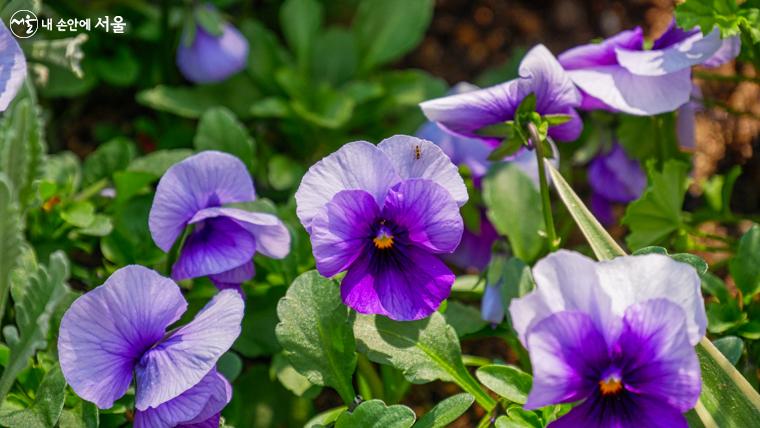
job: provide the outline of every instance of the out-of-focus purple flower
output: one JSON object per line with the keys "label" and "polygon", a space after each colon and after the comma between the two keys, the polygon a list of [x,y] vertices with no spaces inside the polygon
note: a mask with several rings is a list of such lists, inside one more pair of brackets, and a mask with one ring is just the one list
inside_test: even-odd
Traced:
{"label": "out-of-focus purple flower", "polygon": [[622,32],[600,43],[575,47],[559,55],[559,63],[566,69],[573,82],[581,89],[583,100],[581,109],[604,109],[638,115],[650,115],[673,111],[688,101],[691,86],[691,67],[700,64],[712,66],[728,61],[738,54],[738,38],[721,39],[717,29],[704,37],[699,29],[688,31],[679,29],[673,20],[667,31],[655,41],[651,49],[644,49],[643,33],[640,27]]}
{"label": "out-of-focus purple flower", "polygon": [[700,280],[694,268],[663,255],[626,256],[603,262],[595,262],[577,253],[561,250],[536,263],[533,272],[537,288],[523,298],[513,300],[510,306],[511,319],[520,339],[529,352],[534,371],[534,381],[525,408],[536,409],[550,404],[580,402],[567,414],[550,424],[550,428],[609,427],[629,428],[640,427],[687,427],[683,413],[694,406],[700,394],[701,380],[700,368],[694,347],[705,333],[706,317],[700,290]]}
{"label": "out-of-focus purple flower", "polygon": [[696,145],[696,136],[695,132],[696,118],[696,113],[703,110],[702,95],[700,88],[694,84],[690,97],[690,101],[680,107],[677,114],[676,132],[680,147],[688,149],[695,149]]}
{"label": "out-of-focus purple flower", "polygon": [[185,159],[169,168],[159,182],[149,216],[149,227],[154,241],[160,249],[169,252],[188,225],[193,228],[186,238],[177,261],[172,268],[172,277],[177,280],[207,276],[220,288],[228,288],[232,284],[240,284],[254,276],[253,255],[258,252],[271,258],[283,258],[289,253],[290,235],[287,229],[275,215],[247,211],[225,205],[253,201],[256,197],[252,180],[242,161],[229,154],[213,151],[205,151]]}
{"label": "out-of-focus purple flower", "polygon": [[499,324],[503,321],[505,313],[501,300],[501,284],[488,284],[485,288],[481,303],[481,316],[484,321],[488,321],[494,326]]}
{"label": "out-of-focus purple flower", "polygon": [[208,83],[219,82],[240,71],[245,67],[248,59],[249,47],[247,40],[235,27],[226,22],[222,22],[222,33],[218,35],[209,34],[201,25],[195,22],[193,39],[188,45],[184,39],[191,36],[186,31],[178,47],[176,61],[179,68],[184,77],[195,83]]}
{"label": "out-of-focus purple flower", "polygon": [[26,77],[27,71],[26,61],[22,50],[14,37],[4,23],[0,22],[0,112],[5,111],[10,103],[18,92]]}
{"label": "out-of-focus purple flower", "polygon": [[593,192],[591,206],[592,210],[602,224],[609,225],[615,222],[612,212],[612,203],[628,203],[640,197],[647,184],[647,178],[638,161],[628,156],[620,145],[615,143],[610,151],[598,154],[591,162],[588,171],[588,180]]}
{"label": "out-of-focus purple flower", "polygon": [[362,141],[350,143],[312,166],[305,175],[295,195],[299,220],[310,234],[317,270],[327,278],[344,271],[348,272],[340,284],[343,302],[361,313],[380,314],[398,320],[422,319],[432,313],[449,294],[455,276],[437,256],[455,251],[462,236],[463,222],[458,208],[468,200],[467,190],[457,169],[439,147],[428,141],[409,136],[398,135],[382,141],[378,146]]}
{"label": "out-of-focus purple flower", "polygon": [[489,142],[493,148],[501,142],[502,137],[478,135],[477,130],[514,119],[515,111],[523,100],[532,93],[536,96],[536,112],[543,114],[563,114],[571,116],[571,121],[549,128],[549,136],[558,141],[571,141],[578,137],[582,129],[582,123],[574,108],[580,105],[581,97],[570,78],[547,48],[542,45],[538,45],[529,51],[521,63],[519,70],[519,78],[491,87],[427,101],[420,104],[422,110],[429,120],[435,122],[446,130],[462,136],[482,139]]}
{"label": "out-of-focus purple flower", "polygon": [[156,428],[182,426],[218,420],[219,413],[231,399],[230,385],[214,368],[222,354],[228,350],[240,333],[244,307],[243,301],[235,291],[227,290],[219,293],[187,324],[170,332],[166,330],[187,310],[187,303],[175,282],[141,266],[133,265],[117,270],[100,286],[78,298],[62,317],[58,343],[61,368],[68,383],[81,398],[92,402],[102,409],[110,408],[116,400],[123,396],[135,377],[135,427]]}

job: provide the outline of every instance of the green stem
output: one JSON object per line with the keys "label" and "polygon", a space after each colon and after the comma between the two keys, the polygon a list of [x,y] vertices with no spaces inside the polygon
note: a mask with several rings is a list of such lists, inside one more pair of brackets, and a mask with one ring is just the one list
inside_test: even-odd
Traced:
{"label": "green stem", "polygon": [[74,197],[74,201],[82,201],[87,200],[96,195],[108,185],[108,179],[104,178],[95,182],[83,190]]}
{"label": "green stem", "polygon": [[491,360],[479,356],[469,355],[462,355],[462,359],[465,366],[480,367],[492,364]]}
{"label": "green stem", "polygon": [[488,394],[472,376],[467,373],[467,377],[455,379],[457,384],[466,392],[470,393],[475,398],[476,402],[488,412],[491,412],[496,406],[498,404],[496,400]]}
{"label": "green stem", "polygon": [[375,398],[384,400],[384,390],[383,383],[372,364],[366,356],[359,354],[357,360],[357,366],[359,374],[366,382],[372,397],[365,397],[365,399]]}
{"label": "green stem", "polygon": [[559,241],[557,237],[554,224],[548,183],[546,177],[544,162],[545,155],[543,152],[543,141],[539,136],[537,128],[533,123],[529,123],[528,128],[531,138],[534,143],[538,167],[538,172],[543,213],[547,238],[549,242],[549,248],[552,252],[558,249],[559,245]]}

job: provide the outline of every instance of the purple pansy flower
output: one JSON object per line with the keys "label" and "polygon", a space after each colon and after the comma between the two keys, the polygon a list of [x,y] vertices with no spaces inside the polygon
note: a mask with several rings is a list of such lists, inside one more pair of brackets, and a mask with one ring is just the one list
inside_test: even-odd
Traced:
{"label": "purple pansy flower", "polygon": [[491,87],[427,101],[420,104],[421,109],[428,119],[438,124],[448,131],[462,136],[486,140],[493,148],[498,145],[502,138],[478,135],[477,131],[485,127],[502,123],[513,119],[516,110],[525,97],[532,93],[536,95],[536,112],[543,114],[563,114],[571,116],[571,121],[549,128],[549,134],[554,140],[563,141],[575,140],[579,136],[582,129],[582,123],[574,108],[580,105],[581,97],[570,78],[547,48],[542,45],[538,45],[529,51],[521,63],[519,69],[519,78]]}
{"label": "purple pansy flower", "polygon": [[26,61],[23,52],[15,38],[11,33],[4,23],[0,22],[0,112],[5,111],[10,103],[18,92],[26,77],[27,71]]}
{"label": "purple pansy flower", "polygon": [[694,268],[663,255],[626,256],[598,263],[577,253],[561,250],[536,263],[533,272],[537,288],[525,297],[512,300],[510,314],[519,337],[529,352],[534,371],[534,381],[525,408],[536,409],[550,404],[580,402],[569,413],[550,424],[551,428],[609,427],[630,428],[638,427],[687,428],[683,413],[695,406],[701,390],[700,368],[694,347],[705,333],[706,319],[704,305],[700,292],[700,280]]}
{"label": "purple pansy flower", "polygon": [[199,23],[195,23],[193,40],[188,46],[183,39],[188,36],[187,31],[183,36],[177,51],[176,62],[183,76],[194,83],[208,83],[219,82],[240,71],[245,67],[248,59],[249,47],[248,42],[242,34],[233,26],[226,22],[222,22],[222,35],[209,34]]}
{"label": "purple pansy flower", "polygon": [[210,426],[219,419],[219,413],[231,398],[230,384],[214,369],[218,358],[228,350],[240,333],[244,304],[237,292],[230,290],[220,292],[187,324],[172,331],[166,331],[187,310],[187,303],[174,282],[145,267],[134,265],[118,269],[100,286],[78,298],[65,313],[61,322],[58,344],[61,368],[68,383],[81,398],[92,402],[102,409],[111,408],[114,402],[125,394],[135,376],[135,427],[156,428],[187,427],[205,423]]}
{"label": "purple pansy flower", "polygon": [[238,285],[254,276],[253,256],[257,252],[272,258],[283,258],[289,253],[290,235],[287,229],[275,215],[224,206],[228,204],[254,201],[256,197],[252,180],[244,164],[238,158],[222,152],[205,151],[185,159],[169,168],[159,182],[149,216],[149,226],[154,242],[160,248],[168,253],[188,225],[193,227],[183,245],[178,259],[172,268],[172,279],[179,280],[207,276],[221,289]]}
{"label": "purple pansy flower", "polygon": [[639,198],[645,189],[647,182],[647,178],[638,161],[628,156],[620,145],[615,143],[610,151],[598,154],[591,162],[588,171],[588,180],[593,192],[591,206],[594,213],[602,224],[609,225],[614,224],[614,217],[612,210],[612,203],[628,203]]}
{"label": "purple pansy flower", "polygon": [[455,277],[437,255],[454,252],[461,239],[464,224],[458,209],[468,200],[467,190],[457,169],[439,147],[428,141],[409,136],[398,135],[382,141],[378,146],[364,141],[350,143],[312,166],[305,175],[295,195],[299,219],[311,236],[311,241],[318,271],[327,278],[346,271],[341,284],[341,293],[344,303],[361,313],[384,315],[396,320],[411,320],[423,318],[432,313],[449,294]]}
{"label": "purple pansy flower", "polygon": [[704,37],[699,29],[688,31],[679,29],[673,20],[667,31],[655,41],[651,49],[644,49],[643,31],[640,27],[622,32],[597,44],[582,45],[571,49],[558,56],[559,61],[583,95],[582,109],[604,109],[638,115],[651,115],[672,111],[687,102],[691,88],[691,67],[700,64],[714,66],[730,60],[738,54],[738,38],[721,39],[717,29]]}

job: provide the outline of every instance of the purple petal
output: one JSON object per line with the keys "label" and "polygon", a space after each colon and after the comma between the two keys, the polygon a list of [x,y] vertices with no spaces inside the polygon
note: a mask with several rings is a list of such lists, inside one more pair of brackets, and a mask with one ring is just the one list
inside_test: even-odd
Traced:
{"label": "purple petal", "polygon": [[464,226],[463,221],[456,203],[451,196],[442,186],[428,179],[409,179],[398,184],[389,191],[383,209],[383,216],[408,232],[408,238],[413,244],[435,253],[450,253],[454,251],[460,242]]}
{"label": "purple petal", "polygon": [[698,86],[694,85],[692,91],[689,101],[678,109],[677,116],[676,131],[680,147],[690,149],[696,149],[695,131],[696,113],[703,110],[702,99],[702,93]]}
{"label": "purple petal", "polygon": [[364,190],[371,194],[379,206],[383,203],[387,190],[401,180],[400,179],[388,157],[375,146],[365,141],[358,141],[346,144],[342,148],[313,165],[305,175],[295,195],[297,206],[297,214],[303,226],[310,232],[312,219],[316,216],[320,209],[330,201],[335,194],[343,190]]}
{"label": "purple petal", "polygon": [[[572,117],[568,122],[549,128],[548,136],[558,141],[575,141],[580,135],[583,128],[583,123],[576,111],[572,108],[568,108],[566,111],[557,113],[570,115]],[[580,100],[578,104],[580,106]]]}
{"label": "purple petal", "polygon": [[616,218],[613,209],[613,203],[604,197],[596,193],[592,193],[591,197],[590,206],[591,211],[600,223],[605,226],[611,226],[615,224]]}
{"label": "purple petal", "polygon": [[231,399],[231,389],[228,381],[213,368],[200,382],[178,396],[156,407],[143,410],[136,410],[134,424],[135,428],[171,428],[183,425],[190,425],[205,421],[217,415]]}
{"label": "purple petal", "polygon": [[431,180],[439,184],[452,195],[458,206],[464,205],[468,199],[467,189],[458,169],[440,148],[429,141],[406,135],[396,135],[380,142],[378,147],[390,160],[401,179],[422,178]]}
{"label": "purple petal", "polygon": [[719,31],[717,28],[705,37],[699,32],[666,48],[646,50],[616,48],[616,53],[619,64],[635,75],[642,76],[661,76],[683,70],[706,61],[712,57],[722,45]]}
{"label": "purple petal", "polygon": [[481,271],[485,268],[490,260],[491,256],[492,245],[498,238],[498,234],[486,216],[485,212],[481,212],[480,230],[476,233],[464,227],[464,229],[461,241],[454,253],[442,255],[444,260],[465,270],[474,269]]}
{"label": "purple petal", "polygon": [[427,122],[417,131],[416,136],[423,139],[431,141],[442,149],[445,154],[449,157],[454,164],[460,166],[465,165],[468,167],[473,178],[480,178],[486,174],[490,163],[487,159],[488,156],[493,149],[489,144],[481,139],[463,137],[449,133],[433,122]]}
{"label": "purple petal", "polygon": [[172,277],[176,280],[181,280],[226,272],[250,261],[256,250],[257,243],[253,235],[237,222],[227,217],[217,217],[208,219],[196,224],[195,229],[187,238],[183,246],[179,257],[172,269]]}
{"label": "purple petal", "polygon": [[215,36],[208,33],[199,25],[195,25],[195,36],[191,45],[187,46],[184,42],[180,42],[177,52],[176,62],[184,77],[195,83],[206,83],[219,82],[240,71],[245,67],[248,57],[249,48],[247,40],[237,29],[228,23],[224,23],[221,35]]}
{"label": "purple petal", "polygon": [[603,102],[612,109],[623,112],[636,115],[651,115],[673,111],[688,101],[691,88],[690,69],[685,69],[669,74],[661,76],[639,76],[631,73],[623,67],[613,65],[567,71],[574,83],[587,94]]}
{"label": "purple petal", "polygon": [[26,61],[23,52],[15,38],[7,28],[4,23],[0,22],[0,112],[5,111],[10,103],[18,92],[26,77],[27,71]]}
{"label": "purple petal", "polygon": [[135,368],[136,378],[136,409],[145,410],[149,407],[156,407],[178,396],[198,383],[214,366],[221,355],[229,349],[240,333],[244,306],[243,301],[237,292],[230,290],[223,290],[213,297],[209,303],[197,314],[193,321],[177,330],[165,340],[144,354]]}
{"label": "purple petal", "polygon": [[686,327],[685,312],[680,306],[666,299],[654,299],[633,305],[626,310],[622,330],[617,347],[625,364],[623,382],[626,389],[638,395],[645,395],[652,399],[664,402],[683,413],[695,406],[701,390],[701,378],[699,362],[693,346],[689,342]]}
{"label": "purple petal", "polygon": [[653,400],[642,397],[625,397],[615,401],[601,402],[602,398],[597,393],[597,399],[588,399],[583,403],[573,408],[570,412],[549,424],[547,428],[643,428],[688,428],[685,417],[679,411],[659,400]]}
{"label": "purple petal", "polygon": [[665,32],[654,41],[651,49],[657,50],[666,49],[687,39],[697,34],[701,34],[701,30],[697,28],[688,31],[678,27],[674,17],[670,22],[668,27]]}
{"label": "purple petal", "polygon": [[717,67],[732,60],[738,56],[741,50],[741,39],[737,36],[734,36],[722,39],[720,48],[709,58],[700,65],[705,67]]}
{"label": "purple petal", "polygon": [[170,250],[176,240],[180,236],[190,219],[200,210],[204,208],[238,202],[246,202],[256,199],[252,180],[243,162],[234,156],[216,151],[205,151],[185,159],[169,168],[159,182],[149,216],[149,225],[152,236],[157,246],[166,252]]}
{"label": "purple petal", "polygon": [[319,213],[313,220],[311,236],[312,248],[318,271],[325,277],[330,277],[347,269],[362,253],[365,247],[372,239],[373,232],[372,225],[379,218],[380,210],[371,194],[361,190],[345,190],[336,194],[332,199]]}
{"label": "purple petal", "polygon": [[210,275],[209,278],[219,289],[231,288],[227,285],[233,284],[238,286],[244,282],[249,280],[255,276],[255,267],[252,261],[249,261],[235,268],[218,274]]}
{"label": "purple petal", "polygon": [[481,302],[481,318],[485,321],[487,321],[494,325],[500,324],[504,319],[505,312],[502,304],[501,293],[501,285],[489,285],[486,286]]}
{"label": "purple petal", "polygon": [[291,239],[289,231],[282,222],[275,216],[271,214],[258,212],[251,212],[235,208],[229,208],[214,207],[201,210],[188,222],[194,224],[209,218],[214,218],[222,216],[235,220],[241,226],[250,232],[256,240],[256,251],[270,258],[282,259],[288,255],[290,248],[290,243]]}
{"label": "purple petal", "polygon": [[182,424],[177,426],[177,428],[219,428],[220,426],[221,413],[217,413],[217,414],[204,421],[196,423],[190,424]]}
{"label": "purple petal", "polygon": [[341,293],[344,303],[361,313],[384,315],[392,319],[402,321],[415,320],[427,317],[440,306],[441,302],[449,296],[455,276],[437,257],[415,247],[407,247],[396,257],[391,260],[373,257],[367,252],[352,265],[341,284]]}
{"label": "purple petal", "polygon": [[525,409],[534,409],[553,404],[574,402],[589,396],[597,389],[602,370],[609,365],[608,347],[604,337],[597,328],[594,321],[588,314],[576,311],[562,311],[546,318],[530,328],[527,334],[527,348],[530,354],[534,377],[532,388],[525,405]]}
{"label": "purple petal", "polygon": [[509,309],[513,325],[522,343],[526,344],[526,337],[532,326],[554,313],[566,310],[577,310],[589,314],[599,330],[604,333],[609,341],[615,336],[615,330],[611,324],[612,320],[609,296],[602,292],[597,273],[597,263],[581,254],[565,250],[559,250],[536,263],[533,269],[533,274],[536,284],[536,289],[524,297],[512,300]]}
{"label": "purple petal", "polygon": [[644,39],[642,30],[639,26],[632,30],[627,30],[617,34],[599,43],[594,43],[576,47],[564,52],[558,56],[558,60],[562,67],[567,70],[574,70],[609,65],[617,65],[617,58],[615,52],[615,48],[625,48],[634,50],[638,50],[642,49]]}
{"label": "purple petal", "polygon": [[622,317],[629,306],[652,299],[666,299],[680,306],[685,311],[688,336],[692,347],[705,335],[706,321],[705,310],[700,288],[701,282],[695,269],[690,265],[676,261],[665,255],[650,254],[646,255],[619,257],[609,261],[599,262],[597,266],[600,288],[611,298],[613,314]]}
{"label": "purple petal", "polygon": [[135,361],[164,336],[166,328],[177,320],[186,309],[187,305],[177,285],[172,281],[144,267],[133,265],[117,270],[100,286],[78,298],[65,313],[61,322],[58,343],[60,362],[64,377],[78,395],[103,409],[110,408],[115,400],[123,396],[131,382]]}
{"label": "purple petal", "polygon": [[588,174],[589,183],[594,192],[610,201],[627,203],[639,198],[646,187],[647,178],[638,161],[628,156],[620,145],[614,144],[610,152],[597,155],[592,161],[589,167]]}
{"label": "purple petal", "polygon": [[525,85],[523,94],[536,93],[536,111],[541,114],[558,113],[567,113],[570,107],[577,107],[581,101],[580,95],[574,84],[558,61],[544,45],[537,45],[528,52],[520,65],[519,74]]}

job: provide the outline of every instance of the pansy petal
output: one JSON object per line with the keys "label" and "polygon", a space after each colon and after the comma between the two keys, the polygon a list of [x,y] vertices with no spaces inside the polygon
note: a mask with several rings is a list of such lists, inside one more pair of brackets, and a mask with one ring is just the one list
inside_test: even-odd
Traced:
{"label": "pansy petal", "polygon": [[316,163],[305,174],[295,195],[297,206],[297,214],[303,226],[310,232],[312,219],[316,216],[320,209],[330,201],[335,194],[343,190],[363,190],[372,195],[378,205],[382,204],[387,191],[391,186],[400,181],[399,177],[387,156],[375,146],[365,141],[357,141],[343,146],[339,150]]}
{"label": "pansy petal", "polygon": [[554,313],[565,310],[578,310],[589,314],[602,332],[610,332],[609,340],[615,331],[611,324],[611,302],[609,296],[602,292],[596,272],[596,262],[578,253],[560,249],[536,263],[532,271],[536,284],[536,289],[522,298],[512,300],[509,309],[513,325],[522,343],[526,344],[527,333],[532,326]]}
{"label": "pansy petal", "polygon": [[213,207],[200,210],[188,223],[193,224],[208,218],[213,218],[223,216],[234,220],[240,225],[250,232],[254,236],[256,243],[256,251],[268,257],[279,259],[286,257],[289,252],[291,238],[288,230],[279,218],[271,214],[259,212],[251,212],[236,208]]}
{"label": "pansy petal", "polygon": [[553,404],[573,402],[589,396],[597,388],[600,372],[609,364],[608,347],[604,337],[597,328],[594,321],[588,314],[577,311],[563,311],[551,315],[530,328],[527,334],[527,348],[529,352],[534,376],[533,384],[525,406],[526,409],[534,409]]}
{"label": "pansy petal", "polygon": [[223,290],[213,297],[209,303],[197,314],[193,321],[177,330],[168,338],[144,354],[136,367],[136,409],[145,410],[149,407],[156,407],[178,396],[198,383],[214,366],[221,355],[229,349],[240,333],[244,304],[238,293],[232,290]]}
{"label": "pansy petal", "polygon": [[256,241],[253,235],[234,220],[226,217],[218,217],[208,219],[196,225],[196,229],[188,236],[183,246],[179,257],[172,269],[172,277],[176,280],[181,280],[225,272],[241,265],[251,260],[256,250]]}
{"label": "pansy petal", "polygon": [[222,284],[240,284],[253,278],[255,274],[255,267],[253,262],[249,260],[249,261],[239,266],[227,271],[217,274],[209,275],[209,277],[215,285]]}
{"label": "pansy petal", "polygon": [[433,122],[427,122],[414,134],[423,139],[431,141],[442,149],[445,154],[449,157],[454,164],[459,166],[466,165],[469,169],[471,174],[475,179],[479,179],[486,174],[490,163],[487,158],[493,149],[489,144],[481,139],[463,137],[449,133]]}
{"label": "pansy petal", "polygon": [[455,276],[437,257],[415,247],[406,247],[402,254],[397,254],[391,258],[371,257],[366,253],[350,268],[341,285],[341,293],[344,303],[361,313],[384,315],[392,319],[402,321],[415,320],[427,317],[440,306],[441,302],[449,296]]}
{"label": "pansy petal", "polygon": [[583,123],[580,117],[573,108],[570,108],[560,114],[566,114],[570,116],[570,120],[562,124],[553,126],[549,128],[548,135],[553,139],[559,141],[573,141],[580,137],[583,127]]}
{"label": "pansy petal", "polygon": [[110,408],[115,400],[124,395],[131,381],[135,362],[143,353],[162,339],[168,326],[178,320],[187,306],[178,286],[172,281],[147,268],[134,265],[117,270],[100,286],[78,298],[65,313],[61,322],[58,343],[60,362],[64,377],[78,395],[103,409]]}
{"label": "pansy petal", "polygon": [[570,70],[609,65],[617,65],[617,59],[615,53],[615,48],[641,49],[644,42],[643,31],[639,26],[631,30],[627,30],[617,34],[599,43],[593,43],[579,46],[566,51],[558,56],[558,61],[565,70]]}
{"label": "pansy petal", "polygon": [[685,418],[681,412],[661,400],[653,400],[642,397],[625,397],[619,400],[602,403],[598,393],[596,399],[589,399],[573,408],[570,412],[549,424],[548,428],[637,428],[688,428]]}
{"label": "pansy petal", "polygon": [[642,76],[661,76],[683,70],[706,61],[712,57],[722,45],[719,31],[717,28],[705,37],[699,32],[677,43],[666,48],[645,50],[616,48],[616,55],[619,64],[635,75]]}
{"label": "pansy petal", "polygon": [[588,169],[588,177],[589,183],[595,193],[602,196],[609,201],[627,203],[639,198],[645,189],[647,182],[647,178],[638,161],[628,156],[619,144],[614,144],[610,152],[598,154],[592,161]]}
{"label": "pansy petal", "polygon": [[318,271],[325,277],[330,277],[347,269],[362,253],[365,247],[371,242],[373,233],[372,225],[379,218],[380,210],[371,194],[361,190],[345,190],[336,194],[332,199],[319,213],[313,220],[312,225],[311,240],[314,257]]}
{"label": "pansy petal", "polygon": [[673,111],[688,101],[691,90],[691,69],[684,69],[662,76],[637,76],[620,66],[614,65],[567,71],[575,84],[589,95],[603,102],[610,107],[615,110],[635,115],[651,115]]}
{"label": "pansy petal", "polygon": [[25,79],[27,74],[27,67],[25,58],[23,52],[15,38],[7,28],[4,23],[0,22],[0,112],[5,111],[19,90]]}
{"label": "pansy petal", "polygon": [[460,242],[464,226],[458,206],[451,196],[441,185],[426,179],[411,179],[402,182],[395,186],[388,193],[383,210],[383,217],[394,222],[398,226],[407,231],[409,240],[415,245],[436,253],[451,253],[456,249]]}
{"label": "pansy petal", "polygon": [[667,256],[658,254],[621,257],[598,263],[599,286],[611,297],[612,310],[615,315],[622,316],[627,308],[633,304],[652,299],[664,298],[682,307],[686,315],[686,322],[689,341],[693,347],[704,336],[706,327],[706,315],[700,287],[701,282],[695,269],[690,265],[676,261]]}
{"label": "pansy petal", "polygon": [[252,180],[243,162],[234,156],[225,153],[213,151],[205,151],[190,157],[172,166],[159,181],[149,216],[149,225],[152,236],[157,246],[167,253],[192,217],[201,209],[230,203],[251,201],[256,199]]}
{"label": "pansy petal", "polygon": [[410,136],[402,135],[396,135],[380,142],[378,148],[385,153],[391,161],[400,177],[405,180],[413,178],[422,178],[431,180],[439,184],[451,194],[458,206],[464,205],[468,199],[467,189],[458,169],[440,148],[431,142]]}
{"label": "pansy petal", "polygon": [[488,219],[484,212],[481,212],[480,226],[480,230],[474,232],[465,227],[463,232],[461,241],[454,253],[449,254],[445,254],[441,256],[445,261],[461,268],[465,270],[474,269],[482,271],[486,267],[490,260],[493,243],[500,237]]}
{"label": "pansy petal", "polygon": [[653,299],[630,306],[625,312],[622,332],[617,347],[624,362],[624,386],[630,392],[666,402],[683,413],[694,407],[700,394],[701,388],[700,366],[694,347],[690,344],[686,331],[685,312],[680,306],[666,299]]}
{"label": "pansy petal", "polygon": [[248,59],[249,45],[245,37],[234,27],[228,23],[222,23],[220,36],[207,33],[202,25],[193,25],[194,36],[192,44],[188,46],[183,42],[178,45],[176,60],[178,67],[184,77],[195,83],[206,83],[219,82],[240,71],[244,68]]}
{"label": "pansy petal", "polygon": [[177,428],[220,428],[221,413],[217,413],[204,421],[196,423],[190,424],[182,424],[177,426]]}
{"label": "pansy petal", "polygon": [[741,50],[741,39],[737,36],[734,36],[722,39],[720,48],[707,60],[701,63],[702,66],[707,67],[717,67],[734,59],[738,56]]}
{"label": "pansy petal", "polygon": [[537,45],[528,52],[520,64],[519,70],[524,96],[534,92],[536,96],[536,111],[542,114],[555,113],[566,113],[569,107],[574,107],[579,105],[581,101],[580,95],[574,84],[560,64],[550,51],[543,45]]}
{"label": "pansy petal", "polygon": [[174,428],[181,424],[192,424],[205,421],[218,413],[227,404],[229,383],[213,368],[200,382],[178,396],[158,406],[135,411],[134,428]]}

